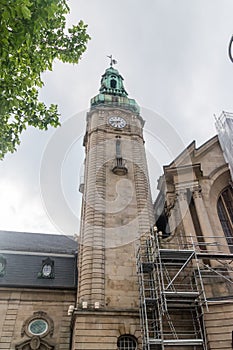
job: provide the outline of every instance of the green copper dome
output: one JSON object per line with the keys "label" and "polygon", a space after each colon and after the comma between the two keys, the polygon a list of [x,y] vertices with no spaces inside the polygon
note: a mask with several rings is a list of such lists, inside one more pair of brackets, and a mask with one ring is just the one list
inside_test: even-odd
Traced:
{"label": "green copper dome", "polygon": [[118,71],[111,66],[107,68],[101,79],[101,86],[99,90],[99,94],[91,99],[91,109],[92,109],[98,106],[108,106],[119,107],[129,109],[134,112],[139,113],[139,107],[134,99],[128,98],[127,93],[124,87],[123,82],[123,78]]}
{"label": "green copper dome", "polygon": [[117,70],[112,67],[111,67],[107,69],[106,70],[102,77],[101,82],[100,93],[104,93],[121,96],[126,96],[128,95],[124,88],[123,84],[123,80],[124,80]]}

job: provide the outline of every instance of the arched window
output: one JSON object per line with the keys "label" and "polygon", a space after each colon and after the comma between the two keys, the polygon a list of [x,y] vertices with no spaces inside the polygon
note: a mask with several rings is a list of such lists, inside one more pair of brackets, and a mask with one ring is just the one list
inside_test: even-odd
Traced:
{"label": "arched window", "polygon": [[130,335],[123,335],[119,337],[117,343],[118,350],[136,350],[137,348],[137,343],[136,338]]}
{"label": "arched window", "polygon": [[111,79],[110,84],[112,89],[113,87],[115,90],[117,83],[115,79]]}
{"label": "arched window", "polygon": [[233,191],[231,185],[223,190],[219,197],[217,204],[218,215],[225,235],[231,252],[233,252]]}

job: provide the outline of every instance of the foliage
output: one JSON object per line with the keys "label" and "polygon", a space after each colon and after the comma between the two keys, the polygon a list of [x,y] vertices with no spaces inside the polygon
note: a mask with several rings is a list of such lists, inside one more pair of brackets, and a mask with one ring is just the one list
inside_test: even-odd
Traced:
{"label": "foliage", "polygon": [[44,103],[38,100],[38,88],[42,88],[43,84],[41,77],[41,73],[47,70],[52,70],[52,64],[55,59],[70,63],[78,63],[82,54],[86,49],[87,42],[90,38],[86,31],[86,26],[81,20],[78,24],[66,29],[66,16],[70,10],[65,0],[0,0],[0,19],[1,23],[0,40],[0,157],[3,160],[5,153],[14,151],[20,142],[20,134],[28,125],[46,130],[50,125],[55,127],[59,125],[59,116],[56,105],[51,105],[47,108]]}

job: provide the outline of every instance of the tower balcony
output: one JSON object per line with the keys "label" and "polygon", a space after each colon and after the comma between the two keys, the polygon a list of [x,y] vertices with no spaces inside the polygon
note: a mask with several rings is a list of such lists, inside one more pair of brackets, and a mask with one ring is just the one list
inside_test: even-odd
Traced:
{"label": "tower balcony", "polygon": [[126,175],[128,171],[128,169],[127,169],[125,160],[121,157],[117,157],[114,162],[114,165],[112,170],[114,174],[121,176]]}
{"label": "tower balcony", "polygon": [[107,106],[113,107],[117,107],[121,108],[128,109],[138,114],[140,113],[140,109],[138,105],[134,99],[131,99],[126,96],[122,96],[111,93],[110,89],[109,88],[109,93],[105,94],[101,93],[91,99],[91,109],[92,109],[98,106],[105,107],[103,106],[109,107]]}

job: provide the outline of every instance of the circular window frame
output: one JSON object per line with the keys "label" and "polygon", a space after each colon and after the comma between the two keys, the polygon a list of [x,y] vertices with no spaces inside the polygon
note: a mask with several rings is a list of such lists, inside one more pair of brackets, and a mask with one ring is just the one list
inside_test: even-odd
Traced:
{"label": "circular window frame", "polygon": [[[33,336],[44,336],[46,332],[47,333],[48,333],[49,325],[47,321],[43,318],[37,318],[30,321],[32,322],[29,322],[28,327],[28,332]],[[45,329],[41,332],[40,333],[36,332],[32,332],[34,331],[30,328],[32,328],[33,324],[37,323],[35,322],[41,322],[45,325]]]}
{"label": "circular window frame", "polygon": [[[48,335],[52,336],[54,331],[54,323],[52,319],[46,313],[42,311],[37,311],[39,312],[34,312],[33,315],[26,320],[25,321],[22,327],[21,332],[21,336],[27,335],[28,337],[32,338],[36,336],[42,338],[47,336]],[[47,325],[46,329],[44,332],[38,333],[37,334],[30,330],[30,328],[33,323],[33,322],[37,321],[40,320],[46,323]]]}

